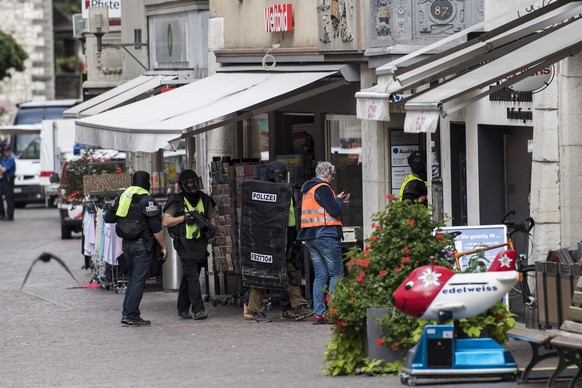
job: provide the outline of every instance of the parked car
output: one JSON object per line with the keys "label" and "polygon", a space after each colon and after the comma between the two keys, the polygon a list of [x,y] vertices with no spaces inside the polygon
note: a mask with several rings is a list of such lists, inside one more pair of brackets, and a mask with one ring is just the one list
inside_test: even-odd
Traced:
{"label": "parked car", "polygon": [[62,170],[59,180],[59,187],[57,201],[61,223],[61,239],[70,239],[73,232],[78,233],[82,231],[83,227],[83,201],[84,197],[83,184],[83,176],[94,174],[121,173],[125,171],[125,153],[108,150],[98,150],[94,151],[86,152],[82,155],[68,155],[63,163]]}

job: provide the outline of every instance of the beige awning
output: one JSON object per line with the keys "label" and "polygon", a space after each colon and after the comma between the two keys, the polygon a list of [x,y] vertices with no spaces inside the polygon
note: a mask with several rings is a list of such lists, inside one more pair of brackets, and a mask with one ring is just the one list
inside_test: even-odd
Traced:
{"label": "beige awning", "polygon": [[90,99],[67,110],[63,114],[64,118],[72,118],[76,119],[92,116],[136,101],[150,96],[159,92],[160,87],[167,85],[175,85],[177,82],[182,84],[191,82],[191,72],[175,71],[169,71],[165,72],[147,72],[114,88],[109,90]]}
{"label": "beige awning", "polygon": [[77,142],[116,150],[154,152],[161,148],[171,148],[187,133],[194,134],[202,132],[259,114],[264,113],[323,92],[346,85],[346,81],[339,70],[304,72],[299,69],[294,72],[262,71],[258,72],[232,72],[216,74],[168,92],[97,115],[76,121],[76,138]]}

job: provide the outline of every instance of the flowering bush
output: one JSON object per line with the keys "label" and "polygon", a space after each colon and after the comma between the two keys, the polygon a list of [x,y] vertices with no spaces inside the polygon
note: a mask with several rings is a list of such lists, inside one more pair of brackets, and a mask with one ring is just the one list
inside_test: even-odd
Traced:
{"label": "flowering bush", "polygon": [[[332,335],[325,353],[327,366],[323,373],[327,375],[346,375],[362,373],[374,374],[399,372],[401,361],[383,364],[381,360],[369,360],[364,353],[367,308],[392,306],[392,294],[414,268],[432,263],[450,268],[454,265],[443,256],[446,246],[452,246],[452,239],[449,235],[441,234],[434,235],[433,231],[443,226],[443,222],[432,220],[432,206],[425,206],[419,201],[409,205],[399,201],[389,194],[387,208],[373,217],[373,233],[366,239],[364,250],[355,247],[347,253],[347,268],[349,273],[336,282],[333,295],[328,294],[329,316],[333,323]],[[377,347],[387,346],[394,350],[406,351],[418,342],[423,326],[429,323],[408,316],[395,309],[391,309],[389,314],[378,322],[384,330],[384,337],[374,339]],[[480,336],[483,329],[487,328],[488,335],[502,343],[506,341],[505,332],[516,324],[511,315],[502,304],[495,306],[487,316],[461,320],[460,326],[468,336]]]}

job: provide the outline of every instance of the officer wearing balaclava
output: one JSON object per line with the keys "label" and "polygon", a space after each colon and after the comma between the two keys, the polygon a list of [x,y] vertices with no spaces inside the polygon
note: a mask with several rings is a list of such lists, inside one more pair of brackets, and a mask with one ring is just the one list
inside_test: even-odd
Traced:
{"label": "officer wearing balaclava", "polygon": [[426,205],[427,203],[427,184],[426,155],[424,152],[416,151],[412,151],[410,155],[408,156],[407,161],[411,169],[411,173],[404,180],[401,186],[399,196],[399,201],[407,201],[411,203],[417,200]]}
{"label": "officer wearing balaclava", "polygon": [[[215,213],[214,208],[216,204],[210,196],[200,190],[201,186],[199,176],[192,170],[188,169],[181,172],[179,176],[179,184],[180,192],[171,194],[168,199],[163,210],[163,225],[167,227],[173,240],[173,245],[180,258],[183,274],[180,286],[177,303],[178,316],[184,319],[202,320],[208,317],[205,311],[200,285],[199,276],[202,267],[207,267],[208,247],[209,239],[214,236],[214,230],[211,222]],[[189,313],[191,309],[193,316]]]}
{"label": "officer wearing balaclava", "polygon": [[122,244],[123,253],[129,269],[129,279],[126,290],[123,306],[121,323],[127,326],[141,327],[151,325],[150,321],[142,319],[139,307],[143,294],[148,272],[155,253],[154,240],[158,243],[161,250],[161,260],[166,260],[167,252],[162,225],[161,213],[158,203],[150,194],[150,174],[144,171],[136,171],[132,177],[132,184],[116,199],[112,208],[106,210],[104,217],[106,223],[116,223],[116,234],[123,239]]}

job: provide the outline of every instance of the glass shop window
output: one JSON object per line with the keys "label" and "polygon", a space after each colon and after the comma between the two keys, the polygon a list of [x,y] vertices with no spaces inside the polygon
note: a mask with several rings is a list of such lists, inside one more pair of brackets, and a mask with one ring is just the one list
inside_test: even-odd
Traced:
{"label": "glass shop window", "polygon": [[337,193],[343,192],[350,193],[350,201],[342,212],[342,218],[345,226],[363,226],[362,189],[362,166],[361,162],[362,154],[361,123],[355,116],[333,115],[326,115],[326,137],[327,149],[329,153],[329,161],[336,166],[336,177],[332,182],[332,186]]}

